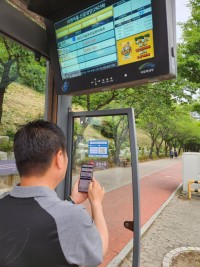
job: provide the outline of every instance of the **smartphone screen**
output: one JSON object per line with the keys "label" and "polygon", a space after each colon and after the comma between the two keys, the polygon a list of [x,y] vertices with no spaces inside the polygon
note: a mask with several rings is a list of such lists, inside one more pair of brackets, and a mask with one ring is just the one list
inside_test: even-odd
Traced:
{"label": "smartphone screen", "polygon": [[88,187],[89,183],[92,179],[93,175],[93,164],[83,164],[81,167],[80,177],[79,186],[79,192],[88,192]]}

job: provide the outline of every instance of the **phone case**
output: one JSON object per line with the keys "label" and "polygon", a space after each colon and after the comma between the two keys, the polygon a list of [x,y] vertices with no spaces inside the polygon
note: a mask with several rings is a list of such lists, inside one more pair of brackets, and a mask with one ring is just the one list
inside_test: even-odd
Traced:
{"label": "phone case", "polygon": [[80,179],[79,184],[79,192],[88,192],[88,186],[91,180],[92,180],[93,174],[93,165],[91,164],[83,164],[81,167]]}

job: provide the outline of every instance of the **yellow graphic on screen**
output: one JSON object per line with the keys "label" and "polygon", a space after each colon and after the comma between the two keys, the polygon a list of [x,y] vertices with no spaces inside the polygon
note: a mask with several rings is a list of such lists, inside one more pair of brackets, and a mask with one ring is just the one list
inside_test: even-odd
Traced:
{"label": "yellow graphic on screen", "polygon": [[117,41],[118,59],[119,66],[120,65],[124,65],[126,64],[135,62],[154,57],[153,37],[153,33],[152,30],[150,30],[136,35]]}
{"label": "yellow graphic on screen", "polygon": [[133,37],[129,37],[118,41],[117,44],[118,57],[118,61],[119,65],[123,65],[125,64],[132,63],[133,61],[133,48],[134,42]]}

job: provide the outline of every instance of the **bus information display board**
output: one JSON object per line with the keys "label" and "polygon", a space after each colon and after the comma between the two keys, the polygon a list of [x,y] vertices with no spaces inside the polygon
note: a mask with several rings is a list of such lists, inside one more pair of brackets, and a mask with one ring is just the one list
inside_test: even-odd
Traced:
{"label": "bus information display board", "polygon": [[63,9],[49,20],[45,20],[49,43],[49,47],[54,75],[55,87],[58,94],[78,95],[138,85],[153,81],[166,80],[176,77],[176,65],[175,0],[104,0],[97,2],[96,0],[78,1]]}
{"label": "bus information display board", "polygon": [[154,57],[153,34],[152,9],[151,0],[142,0],[138,1],[132,0],[121,0],[108,7],[106,2],[101,2],[89,8],[59,22],[55,24],[57,43],[62,79],[68,79],[89,73],[103,70],[119,66]]}

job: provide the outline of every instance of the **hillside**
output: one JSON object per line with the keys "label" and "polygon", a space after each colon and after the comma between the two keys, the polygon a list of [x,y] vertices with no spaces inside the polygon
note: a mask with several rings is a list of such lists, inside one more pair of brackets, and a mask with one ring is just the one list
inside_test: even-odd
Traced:
{"label": "hillside", "polygon": [[8,88],[4,96],[3,110],[2,123],[0,126],[0,135],[6,135],[7,130],[16,132],[15,131],[18,125],[24,124],[26,122],[36,118],[42,118],[44,113],[45,100],[44,95],[33,90],[25,86],[16,83],[12,83]]}
{"label": "hillside", "polygon": [[[45,98],[44,94],[39,93],[25,86],[16,83],[12,83],[8,88],[4,96],[3,112],[2,123],[0,126],[0,135],[6,135],[7,131],[15,132],[18,126],[26,122],[36,118],[43,118],[45,102]],[[150,145],[150,140],[148,136],[141,129],[137,129],[137,140],[138,146],[144,147]],[[94,137],[100,138],[100,133],[91,127],[88,127],[86,134],[89,134]],[[74,107],[72,111],[81,111],[81,107]]]}

